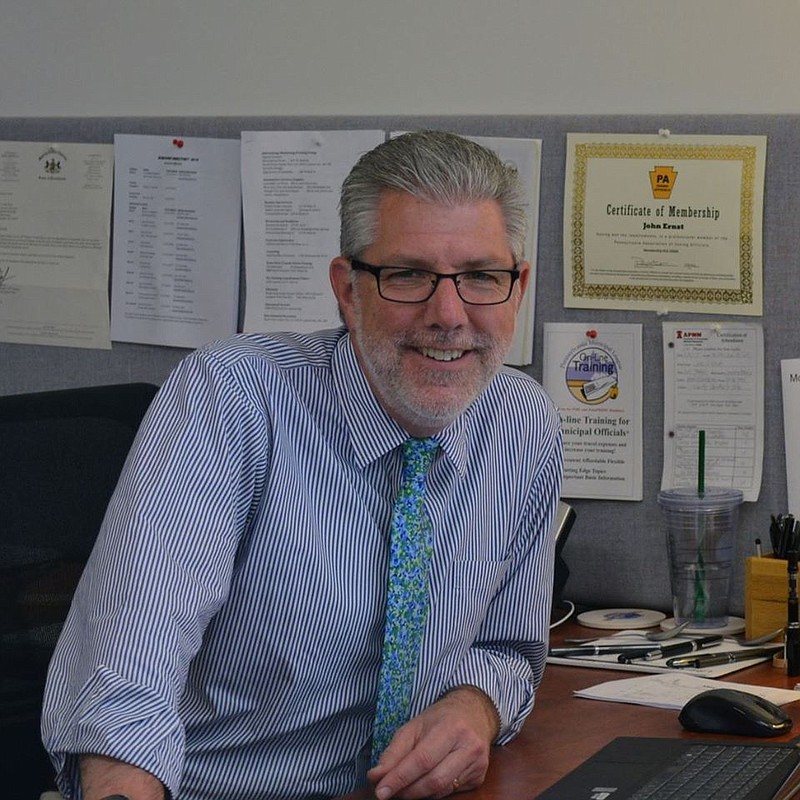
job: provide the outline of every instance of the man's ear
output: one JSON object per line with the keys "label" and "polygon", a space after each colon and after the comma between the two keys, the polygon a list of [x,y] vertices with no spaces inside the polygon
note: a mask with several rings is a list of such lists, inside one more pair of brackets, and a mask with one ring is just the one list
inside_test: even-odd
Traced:
{"label": "man's ear", "polygon": [[348,326],[353,302],[352,272],[349,259],[342,256],[338,256],[331,261],[329,269],[329,277],[332,289],[337,301],[340,312],[345,322]]}
{"label": "man's ear", "polygon": [[522,261],[517,268],[520,273],[517,283],[519,287],[516,293],[517,311],[520,307],[525,293],[527,289],[531,273],[530,264],[526,261]]}

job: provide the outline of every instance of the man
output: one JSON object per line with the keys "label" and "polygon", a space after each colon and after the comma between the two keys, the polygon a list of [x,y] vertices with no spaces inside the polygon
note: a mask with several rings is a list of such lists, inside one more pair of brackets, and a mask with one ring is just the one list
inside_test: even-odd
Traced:
{"label": "man", "polygon": [[[244,335],[203,348],[182,361],[162,388],[144,423],[114,495],[51,666],[43,719],[43,737],[60,771],[59,782],[67,797],[198,800],[324,798],[348,792],[370,780],[379,799],[441,797],[481,784],[492,744],[511,740],[530,711],[544,665],[553,565],[549,527],[560,490],[562,456],[557,412],[533,379],[502,367],[530,271],[523,257],[525,222],[517,174],[487,150],[454,135],[421,131],[388,141],[361,158],[343,186],[341,254],[331,262],[330,279],[346,328],[312,335]],[[435,439],[424,504],[434,541],[427,580],[428,603],[407,721],[369,769],[384,629],[392,506],[400,484],[401,448],[408,437]]]}

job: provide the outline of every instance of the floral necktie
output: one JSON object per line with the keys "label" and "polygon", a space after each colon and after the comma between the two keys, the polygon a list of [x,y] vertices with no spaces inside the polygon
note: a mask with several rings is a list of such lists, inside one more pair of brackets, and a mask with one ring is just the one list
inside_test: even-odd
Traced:
{"label": "floral necktie", "polygon": [[390,741],[395,731],[408,720],[412,688],[416,672],[420,646],[428,611],[428,571],[432,550],[432,539],[430,523],[424,508],[426,476],[439,444],[432,438],[411,438],[403,444],[403,471],[401,484],[392,514],[390,553],[382,666],[379,678],[372,750],[372,764],[377,763],[378,758]]}

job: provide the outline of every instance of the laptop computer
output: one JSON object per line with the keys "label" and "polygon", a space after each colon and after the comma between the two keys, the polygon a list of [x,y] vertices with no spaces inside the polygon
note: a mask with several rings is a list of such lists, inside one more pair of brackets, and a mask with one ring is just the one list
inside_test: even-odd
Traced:
{"label": "laptop computer", "polygon": [[569,569],[562,556],[562,552],[570,531],[576,518],[576,513],[573,507],[559,499],[551,528],[551,534],[555,540],[555,553],[554,576],[552,606],[551,622],[563,616],[562,611],[562,593],[569,574]]}
{"label": "laptop computer", "polygon": [[795,743],[767,743],[746,739],[742,741],[620,737],[615,739],[539,796],[539,800],[673,800],[788,800],[800,795],[800,751]]}

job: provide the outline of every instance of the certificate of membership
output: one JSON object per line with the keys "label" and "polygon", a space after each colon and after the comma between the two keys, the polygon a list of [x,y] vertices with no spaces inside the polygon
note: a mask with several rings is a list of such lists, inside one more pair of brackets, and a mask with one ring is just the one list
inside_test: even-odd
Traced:
{"label": "certificate of membership", "polygon": [[594,134],[568,134],[565,185],[564,233],[564,294],[566,307],[639,309],[756,316],[762,315],[762,226],[766,136],[685,136]]}

